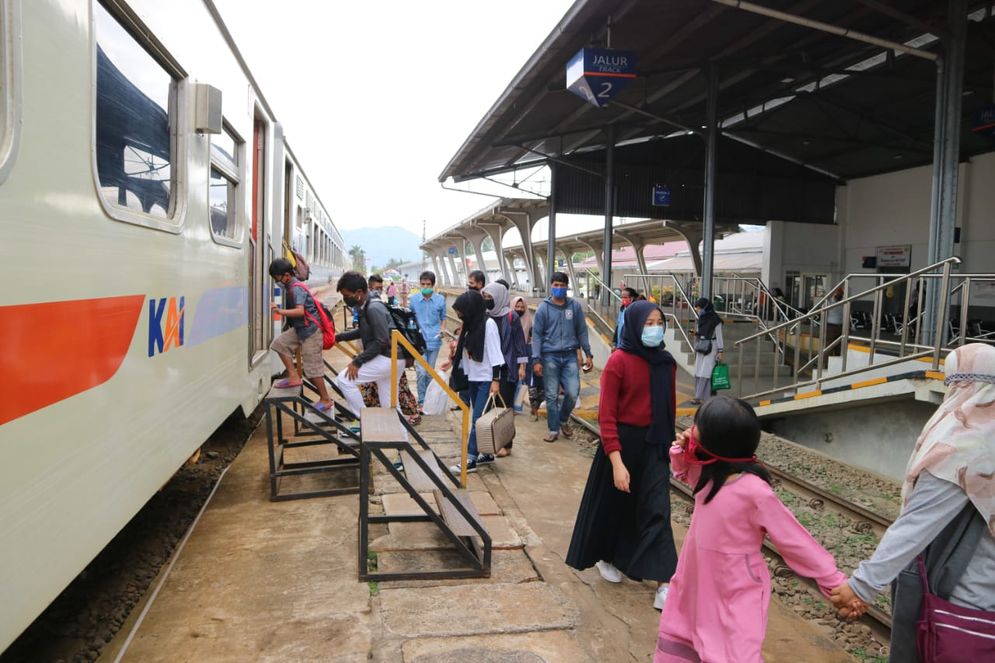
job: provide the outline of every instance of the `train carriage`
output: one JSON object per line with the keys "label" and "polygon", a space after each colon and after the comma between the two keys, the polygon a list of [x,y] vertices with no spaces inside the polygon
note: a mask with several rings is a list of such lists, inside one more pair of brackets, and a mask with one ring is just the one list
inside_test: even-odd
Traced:
{"label": "train carriage", "polygon": [[342,239],[296,158],[212,3],[207,0],[0,0],[0,274],[7,285],[0,294],[0,448],[0,597],[0,651],[7,646],[85,566],[233,411],[252,412],[268,389],[275,364],[267,347],[277,329],[269,310],[273,288],[265,267],[289,245],[311,259],[313,279],[326,282],[342,269],[345,253]]}

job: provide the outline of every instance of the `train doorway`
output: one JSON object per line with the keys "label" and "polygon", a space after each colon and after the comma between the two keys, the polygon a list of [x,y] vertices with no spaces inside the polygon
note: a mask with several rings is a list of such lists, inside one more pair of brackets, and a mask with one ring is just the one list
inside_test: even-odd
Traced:
{"label": "train doorway", "polygon": [[252,211],[249,253],[249,366],[254,366],[266,356],[267,343],[268,295],[265,283],[266,242],[265,237],[265,206],[266,122],[257,115],[254,121],[252,159]]}

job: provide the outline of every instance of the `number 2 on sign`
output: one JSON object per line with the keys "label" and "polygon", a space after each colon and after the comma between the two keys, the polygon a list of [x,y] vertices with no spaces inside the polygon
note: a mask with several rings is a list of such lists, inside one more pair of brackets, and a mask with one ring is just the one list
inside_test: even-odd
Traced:
{"label": "number 2 on sign", "polygon": [[601,82],[600,84],[602,87],[601,91],[596,96],[601,99],[609,99],[612,88],[612,82]]}

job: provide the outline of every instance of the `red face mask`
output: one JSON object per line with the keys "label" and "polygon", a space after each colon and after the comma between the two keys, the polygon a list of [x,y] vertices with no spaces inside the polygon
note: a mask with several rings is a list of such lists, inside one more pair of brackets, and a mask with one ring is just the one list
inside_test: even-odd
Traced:
{"label": "red face mask", "polygon": [[630,297],[622,297],[621,299],[621,303],[623,307],[626,307],[631,304],[632,300]]}
{"label": "red face mask", "polygon": [[[693,426],[687,448],[686,461],[691,464],[698,465],[709,465],[721,460],[732,463],[756,463],[758,461],[755,455],[748,458],[734,458],[719,456],[712,453],[703,446],[700,441],[700,436],[695,425]],[[708,459],[703,460],[699,458],[699,450],[701,455],[708,456]]]}

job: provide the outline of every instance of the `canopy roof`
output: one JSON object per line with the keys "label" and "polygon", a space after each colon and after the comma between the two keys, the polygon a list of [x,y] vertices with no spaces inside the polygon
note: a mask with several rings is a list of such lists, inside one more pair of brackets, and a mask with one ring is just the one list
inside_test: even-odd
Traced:
{"label": "canopy roof", "polygon": [[[685,130],[698,131],[705,124],[707,70],[717,66],[720,93],[719,104],[723,135],[801,164],[838,181],[931,163],[937,65],[930,60],[728,7],[711,0],[578,0],[527,62],[443,170],[439,179],[464,180],[603,147],[605,127],[613,124],[618,142],[645,140]],[[947,3],[939,0],[758,0],[758,4],[904,44],[931,55],[941,50],[938,36],[945,33]],[[640,77],[605,108],[596,108],[565,90],[565,64],[581,47],[604,42],[610,16],[612,47],[637,52]],[[993,63],[991,1],[970,3],[961,139],[962,157],[995,149],[990,139],[971,133],[974,114],[992,101]]]}

